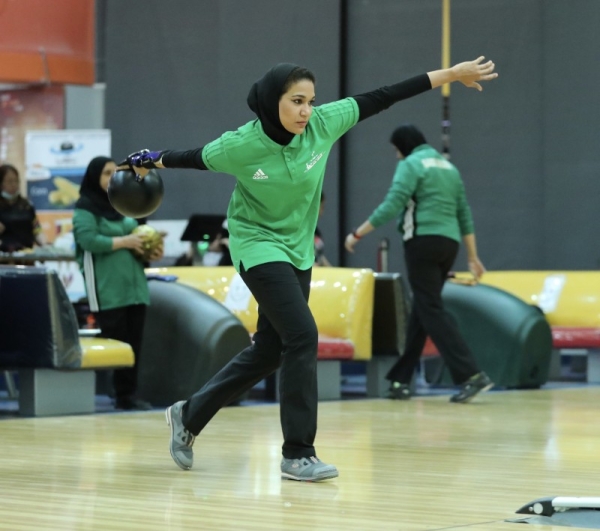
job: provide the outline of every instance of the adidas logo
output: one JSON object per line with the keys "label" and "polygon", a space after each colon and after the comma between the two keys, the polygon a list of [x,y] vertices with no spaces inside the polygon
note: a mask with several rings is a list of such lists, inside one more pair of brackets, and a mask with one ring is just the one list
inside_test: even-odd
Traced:
{"label": "adidas logo", "polygon": [[313,150],[311,160],[307,163],[306,164],[306,169],[304,173],[308,172],[323,156],[323,152],[315,155],[315,152]]}
{"label": "adidas logo", "polygon": [[258,169],[253,176],[254,181],[255,180],[268,179],[268,176],[260,169]]}

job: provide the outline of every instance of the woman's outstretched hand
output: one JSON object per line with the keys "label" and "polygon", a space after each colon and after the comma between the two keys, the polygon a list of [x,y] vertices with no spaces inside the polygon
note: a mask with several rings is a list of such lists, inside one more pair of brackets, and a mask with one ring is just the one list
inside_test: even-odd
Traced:
{"label": "woman's outstretched hand", "polygon": [[474,88],[480,91],[484,90],[478,81],[488,81],[497,78],[498,74],[494,72],[495,64],[490,60],[484,63],[485,56],[481,56],[475,60],[459,63],[453,66],[451,70],[454,76],[455,80],[460,82],[470,88]]}

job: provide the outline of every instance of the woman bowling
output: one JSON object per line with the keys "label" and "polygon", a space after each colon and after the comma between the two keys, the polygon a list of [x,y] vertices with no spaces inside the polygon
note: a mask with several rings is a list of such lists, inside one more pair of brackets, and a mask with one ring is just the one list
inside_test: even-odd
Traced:
{"label": "woman bowling", "polygon": [[230,250],[234,265],[259,305],[259,317],[252,345],[238,354],[194,395],[169,407],[166,412],[171,431],[170,452],[177,465],[183,469],[192,468],[194,440],[215,414],[225,405],[280,368],[280,414],[283,437],[281,477],[300,481],[319,481],[338,477],[337,467],[319,460],[314,444],[317,428],[317,380],[316,371],[318,340],[317,328],[308,304],[312,268],[314,263],[314,237],[327,158],[335,142],[357,123],[386,109],[394,103],[448,83],[457,81],[481,91],[478,81],[495,79],[494,64],[481,57],[473,61],[460,63],[451,68],[433,71],[363,94],[315,106],[315,77],[311,71],[293,64],[277,64],[250,87],[246,103],[257,117],[234,131],[227,132],[203,147],[185,151],[141,151],[131,154],[120,167],[132,167],[142,178],[151,168],[190,168],[231,174],[237,179],[227,212]]}

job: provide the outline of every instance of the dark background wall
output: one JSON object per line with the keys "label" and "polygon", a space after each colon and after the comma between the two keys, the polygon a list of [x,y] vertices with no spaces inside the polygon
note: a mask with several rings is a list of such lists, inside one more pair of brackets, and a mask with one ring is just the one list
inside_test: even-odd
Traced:
{"label": "dark background wall", "polygon": [[[157,149],[198,147],[253,118],[245,103],[248,87],[274,63],[287,61],[306,65],[316,73],[318,103],[367,91],[441,66],[441,0],[306,0],[300,4],[287,0],[98,0],[102,70],[107,85],[106,126],[113,131],[113,152],[116,158],[143,147]],[[600,110],[595,101],[600,72],[596,32],[600,22],[600,1],[584,0],[452,0],[452,63],[484,55],[494,60],[501,77],[485,85],[482,94],[454,83],[451,92],[451,157],[463,174],[475,220],[481,258],[489,269],[591,269],[600,266],[600,254],[593,235],[598,211],[600,155],[594,145]],[[442,102],[440,89],[397,104],[389,110],[360,124],[347,135],[329,159],[325,190],[328,208],[320,224],[327,243],[327,255],[335,265],[376,267],[376,247],[383,237],[390,239],[390,270],[403,270],[401,246],[393,222],[364,239],[353,256],[341,251],[342,236],[368,216],[386,194],[396,163],[388,138],[395,125],[410,121],[420,126],[433,146],[440,149]],[[202,172],[165,170],[166,198],[155,219],[183,219],[194,213],[224,213],[234,182],[233,177]],[[463,255],[456,269],[465,267]]]}
{"label": "dark background wall", "polygon": [[542,122],[543,140],[542,149],[544,192],[542,219],[544,231],[544,264],[557,264],[557,268],[584,269],[596,269],[600,267],[600,247],[596,235],[599,217],[600,179],[600,151],[598,147],[598,126],[600,122],[600,106],[598,99],[600,76],[600,50],[597,31],[600,26],[600,3],[593,0],[577,0],[565,2],[556,1],[544,3],[543,18],[543,112]]}

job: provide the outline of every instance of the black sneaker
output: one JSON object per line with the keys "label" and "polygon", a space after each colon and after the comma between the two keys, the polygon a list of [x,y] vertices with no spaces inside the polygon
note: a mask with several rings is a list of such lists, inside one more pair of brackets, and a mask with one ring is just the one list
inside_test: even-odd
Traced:
{"label": "black sneaker", "polygon": [[385,397],[389,399],[400,400],[408,400],[411,398],[412,394],[409,384],[403,384],[399,382],[391,382],[390,387]]}
{"label": "black sneaker", "polygon": [[450,402],[461,403],[466,403],[471,401],[478,393],[487,391],[492,388],[494,384],[485,372],[480,372],[468,379],[461,387],[460,391],[452,396],[451,395]]}

